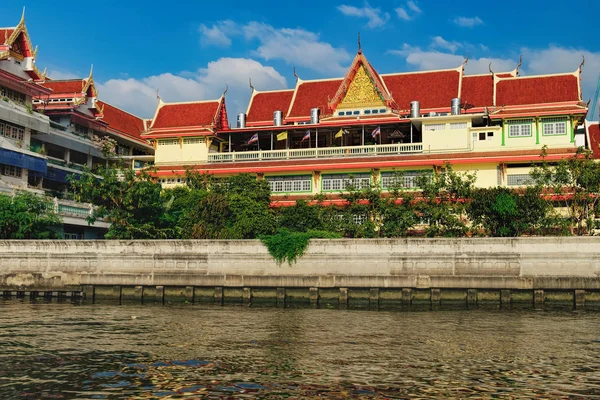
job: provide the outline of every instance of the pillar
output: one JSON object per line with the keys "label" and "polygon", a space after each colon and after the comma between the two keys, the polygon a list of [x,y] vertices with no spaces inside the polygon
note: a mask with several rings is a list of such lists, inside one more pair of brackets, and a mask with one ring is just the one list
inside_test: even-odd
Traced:
{"label": "pillar", "polygon": [[282,307],[286,306],[285,305],[286,297],[286,289],[284,288],[277,288],[277,306]]}
{"label": "pillar", "polygon": [[348,304],[348,288],[340,288],[339,291],[339,302],[340,308],[347,308]]}
{"label": "pillar", "polygon": [[243,303],[247,305],[251,304],[252,300],[252,292],[251,288],[243,288]]}
{"label": "pillar", "polygon": [[316,307],[318,306],[319,300],[319,289],[316,287],[312,287],[310,288],[309,289],[309,297],[310,305]]}
{"label": "pillar", "polygon": [[223,301],[224,295],[223,296],[224,290],[223,292],[223,287],[215,287],[214,294],[214,303],[218,305],[223,305]]}
{"label": "pillar", "polygon": [[431,289],[431,298],[430,300],[432,305],[438,305],[439,307],[441,300],[441,290],[439,289]]}
{"label": "pillar", "polygon": [[369,294],[369,303],[370,307],[378,307],[379,305],[379,301],[380,297],[379,294],[379,289],[377,288],[371,288]]}
{"label": "pillar", "polygon": [[510,305],[511,301],[511,291],[509,290],[501,290],[500,293],[500,299],[501,305],[502,307]]}
{"label": "pillar", "polygon": [[534,290],[534,305],[537,309],[537,307],[542,307],[544,303],[544,290]]}
{"label": "pillar", "polygon": [[412,289],[410,288],[402,288],[402,305],[405,306],[410,306],[412,302]]}
{"label": "pillar", "polygon": [[84,300],[88,300],[92,302],[92,305],[95,301],[95,287],[92,285],[84,285],[83,288],[83,296]]}
{"label": "pillar", "polygon": [[575,290],[574,293],[574,305],[576,309],[585,307],[585,290]]}
{"label": "pillar", "polygon": [[195,299],[194,298],[194,287],[192,286],[186,286],[185,289],[185,300],[188,302],[193,304]]}
{"label": "pillar", "polygon": [[164,286],[156,286],[156,292],[155,296],[156,302],[161,302],[159,303],[164,304]]}
{"label": "pillar", "polygon": [[122,296],[122,287],[117,285],[118,286],[113,286],[112,293],[112,298],[117,300],[120,302],[121,302]]}
{"label": "pillar", "polygon": [[468,289],[467,294],[467,303],[468,307],[475,307],[477,304],[477,290],[475,289]]}
{"label": "pillar", "polygon": [[143,286],[135,286],[134,289],[134,299],[139,299],[142,304],[144,300],[143,298],[144,294],[144,290]]}

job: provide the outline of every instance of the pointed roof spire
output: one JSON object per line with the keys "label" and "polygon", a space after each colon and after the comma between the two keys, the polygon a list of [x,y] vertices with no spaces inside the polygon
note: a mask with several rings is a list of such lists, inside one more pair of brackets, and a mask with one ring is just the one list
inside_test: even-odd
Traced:
{"label": "pointed roof spire", "polygon": [[228,89],[228,85],[226,82],[226,87],[222,95],[222,97],[225,97],[226,93],[227,95]]}
{"label": "pointed roof spire", "polygon": [[293,66],[293,73],[296,79],[297,82],[299,80],[299,76],[297,75],[296,68],[297,67]]}
{"label": "pointed roof spire", "polygon": [[91,64],[90,72],[88,78],[89,79],[91,79],[93,75],[93,64]]}
{"label": "pointed roof spire", "polygon": [[20,19],[19,25],[21,25],[25,23],[25,5],[23,8],[21,20]]}
{"label": "pointed roof spire", "polygon": [[358,32],[358,54],[362,54],[361,43],[360,32]]}
{"label": "pointed roof spire", "polygon": [[489,68],[489,72],[493,75],[494,75],[494,73],[492,69],[491,68],[492,62],[490,62],[489,65],[488,70]]}
{"label": "pointed roof spire", "polygon": [[585,61],[585,57],[586,56],[582,55],[582,61],[579,66],[578,68],[579,72],[581,72],[583,65],[584,67]]}
{"label": "pointed roof spire", "polygon": [[523,57],[521,54],[520,57],[519,62],[515,70],[515,75],[518,76],[519,70],[519,69],[522,65]]}
{"label": "pointed roof spire", "polygon": [[253,93],[255,90],[255,89],[253,85],[252,86],[251,76],[249,79],[249,85]]}

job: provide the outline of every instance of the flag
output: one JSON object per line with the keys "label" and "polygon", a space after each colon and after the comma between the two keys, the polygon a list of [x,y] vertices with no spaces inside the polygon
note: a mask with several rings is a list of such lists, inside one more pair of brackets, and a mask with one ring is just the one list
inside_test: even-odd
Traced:
{"label": "flag", "polygon": [[310,138],[310,130],[307,130],[301,141],[302,143],[305,140]]}
{"label": "flag", "polygon": [[255,133],[249,140],[247,143],[250,144],[257,142],[258,142],[258,133]]}
{"label": "flag", "polygon": [[379,135],[380,135],[381,132],[380,127],[377,127],[377,128],[373,130],[371,134],[373,138],[374,138]]}
{"label": "flag", "polygon": [[336,133],[335,138],[339,138],[342,137],[342,136],[344,133],[343,129],[341,127],[340,130]]}
{"label": "flag", "polygon": [[282,133],[277,134],[277,141],[286,140],[287,140],[288,134],[288,132],[286,131],[280,132]]}

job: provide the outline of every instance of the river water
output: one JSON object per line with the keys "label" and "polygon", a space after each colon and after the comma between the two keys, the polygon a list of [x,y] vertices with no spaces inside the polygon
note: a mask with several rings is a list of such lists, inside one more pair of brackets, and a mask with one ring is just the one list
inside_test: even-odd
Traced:
{"label": "river water", "polygon": [[421,312],[309,309],[289,309],[179,305],[153,306],[38,303],[0,300],[0,399],[118,399],[163,398],[167,399],[292,398],[511,398],[600,398],[600,313],[587,311],[475,310]]}

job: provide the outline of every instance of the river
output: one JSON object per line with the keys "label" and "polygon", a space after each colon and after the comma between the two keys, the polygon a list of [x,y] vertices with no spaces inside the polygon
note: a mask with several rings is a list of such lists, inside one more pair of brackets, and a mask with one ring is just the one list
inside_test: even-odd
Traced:
{"label": "river", "polygon": [[0,399],[118,399],[163,398],[167,399],[292,398],[363,398],[367,399],[416,398],[600,398],[600,313],[591,311],[471,310],[409,312],[352,310],[256,308],[238,306],[152,305],[109,305],[40,303],[0,300]]}

